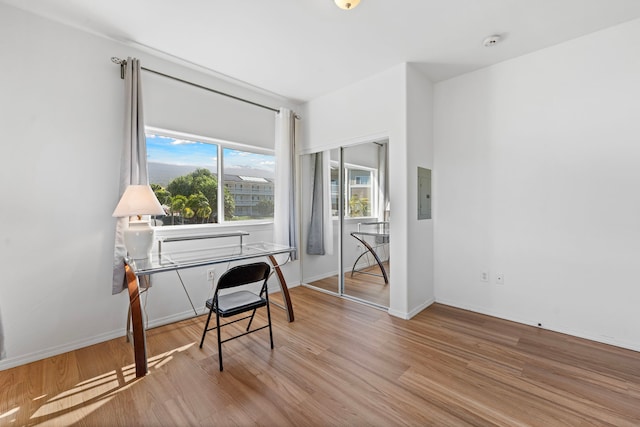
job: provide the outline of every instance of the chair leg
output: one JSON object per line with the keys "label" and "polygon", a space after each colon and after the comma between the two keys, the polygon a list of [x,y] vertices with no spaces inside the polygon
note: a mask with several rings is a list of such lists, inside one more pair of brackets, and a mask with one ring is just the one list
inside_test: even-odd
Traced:
{"label": "chair leg", "polygon": [[273,341],[272,326],[270,312],[270,306],[268,298],[268,295],[266,299],[267,300],[266,309],[267,307],[268,324],[269,328],[270,342],[270,346],[272,350],[274,347]]}
{"label": "chair leg", "polygon": [[204,341],[208,328],[210,321],[212,313],[212,310],[210,310],[208,316],[203,333],[199,347],[202,348]]}
{"label": "chair leg", "polygon": [[221,340],[220,321],[218,312],[216,312],[217,335],[218,345],[219,371],[223,371],[222,350]]}
{"label": "chair leg", "polygon": [[251,325],[255,315],[256,311],[256,309],[254,309],[250,318],[249,322],[247,326],[246,331],[249,331]]}

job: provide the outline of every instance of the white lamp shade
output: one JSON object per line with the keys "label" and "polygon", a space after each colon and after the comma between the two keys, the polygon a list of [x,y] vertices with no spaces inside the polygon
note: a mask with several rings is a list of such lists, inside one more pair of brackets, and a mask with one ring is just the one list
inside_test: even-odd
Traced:
{"label": "white lamp shade", "polygon": [[113,213],[113,217],[125,217],[147,215],[164,215],[165,213],[153,191],[149,185],[129,185],[126,189],[121,198]]}
{"label": "white lamp shade", "polygon": [[360,2],[360,0],[334,0],[337,6],[341,8],[342,9],[349,10],[355,8]]}

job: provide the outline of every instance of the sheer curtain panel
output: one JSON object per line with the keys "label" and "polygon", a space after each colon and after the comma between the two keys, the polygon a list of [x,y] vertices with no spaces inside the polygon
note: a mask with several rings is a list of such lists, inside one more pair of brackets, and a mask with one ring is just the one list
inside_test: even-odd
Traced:
{"label": "sheer curtain panel", "polygon": [[[135,58],[127,58],[125,70],[125,110],[124,133],[120,173],[119,199],[129,184],[137,184],[148,185],[148,176],[146,144],[140,71],[140,61]],[[113,269],[112,294],[117,294],[126,288],[124,281],[124,258],[126,254],[124,243],[124,231],[128,226],[129,218],[118,218],[116,224]]]}
{"label": "sheer curtain panel", "polygon": [[[274,216],[274,242],[298,248],[298,240],[296,224],[295,177],[296,152],[295,145],[295,116],[292,111],[286,108],[281,108],[276,117],[276,138],[275,142],[276,164],[276,174]],[[291,260],[297,259],[297,251],[291,254]]]}

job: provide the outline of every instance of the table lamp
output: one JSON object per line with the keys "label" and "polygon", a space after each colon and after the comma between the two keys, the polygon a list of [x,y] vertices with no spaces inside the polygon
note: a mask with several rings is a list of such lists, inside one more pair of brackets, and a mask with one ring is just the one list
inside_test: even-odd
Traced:
{"label": "table lamp", "polygon": [[142,220],[142,215],[164,215],[165,213],[153,191],[149,185],[129,185],[126,189],[121,198],[113,213],[113,217],[138,217],[134,220],[130,220],[128,229],[124,230],[124,240],[125,246],[130,257],[134,259],[143,259],[149,257],[152,248],[154,237],[154,230],[146,220]]}

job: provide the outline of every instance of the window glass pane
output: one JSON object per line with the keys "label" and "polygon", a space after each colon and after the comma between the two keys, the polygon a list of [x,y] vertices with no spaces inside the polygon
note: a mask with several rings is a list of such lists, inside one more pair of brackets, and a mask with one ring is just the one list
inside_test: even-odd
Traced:
{"label": "window glass pane", "polygon": [[[345,165],[344,169],[345,183],[345,217],[349,218],[364,217],[371,216],[375,209],[376,198],[374,193],[375,189],[373,184],[376,178],[376,172],[372,169],[364,169],[356,167],[352,165]],[[331,195],[332,213],[334,217],[338,216],[339,174],[339,166],[331,164]]]}
{"label": "window glass pane", "polygon": [[371,216],[372,192],[372,171],[369,170],[355,169],[348,168],[346,171],[347,175],[347,208],[346,217],[360,217]]}
{"label": "window glass pane", "polygon": [[240,220],[273,219],[274,201],[275,155],[261,154],[227,148],[223,148],[223,172],[225,191],[224,209],[225,215],[225,220],[235,221]]}
{"label": "window glass pane", "polygon": [[332,216],[338,216],[339,207],[338,205],[339,183],[339,174],[338,167],[331,166],[330,170],[331,178],[330,176],[331,184],[331,202]]}
{"label": "window glass pane", "polygon": [[213,223],[217,222],[217,145],[199,141],[181,139],[151,134],[146,135],[149,181],[158,199],[165,209],[166,215],[161,217],[156,217],[156,225],[172,225]]}

